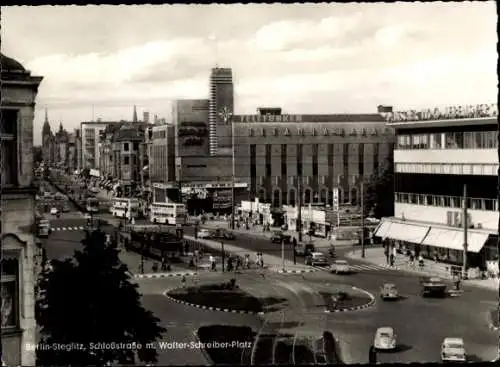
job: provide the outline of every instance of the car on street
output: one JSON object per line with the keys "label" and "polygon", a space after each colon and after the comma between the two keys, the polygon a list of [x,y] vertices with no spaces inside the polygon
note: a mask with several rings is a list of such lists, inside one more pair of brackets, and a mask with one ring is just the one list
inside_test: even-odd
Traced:
{"label": "car on street", "polygon": [[380,290],[380,298],[383,300],[395,300],[399,298],[399,294],[396,285],[391,283],[387,283],[383,284]]}
{"label": "car on street", "polygon": [[335,260],[330,266],[330,270],[332,273],[339,274],[347,274],[351,273],[351,268],[349,264],[346,260]]}
{"label": "car on street", "polygon": [[325,254],[321,252],[314,252],[312,253],[306,257],[305,262],[306,265],[315,266],[328,266],[328,260]]}
{"label": "car on street", "polygon": [[220,239],[233,240],[236,238],[235,237],[234,233],[230,231],[225,229],[218,228],[211,232],[210,237],[216,239]]}
{"label": "car on street", "polygon": [[465,349],[464,342],[462,338],[452,337],[448,337],[443,340],[441,347],[441,358],[442,362],[467,362],[467,357]]}
{"label": "car on street", "polygon": [[424,297],[430,296],[431,297],[445,297],[447,290],[447,286],[441,278],[437,277],[432,277],[426,276],[421,278],[420,279],[421,291],[421,295]]}
{"label": "car on street", "polygon": [[211,234],[209,230],[207,229],[200,229],[197,234],[197,237],[200,239],[209,239],[211,236]]}
{"label": "car on street", "polygon": [[70,207],[68,205],[64,205],[62,208],[62,212],[65,213],[71,212],[70,211]]}
{"label": "car on street", "polygon": [[59,209],[55,207],[52,207],[50,210],[50,214],[53,215],[57,215],[59,213]]}
{"label": "car on street", "polygon": [[297,243],[296,248],[295,246],[296,255],[301,256],[306,256],[314,252],[315,252],[315,247],[313,243],[311,242],[307,243]]}
{"label": "car on street", "polygon": [[379,327],[375,334],[374,341],[373,345],[376,350],[394,350],[396,347],[396,336],[392,327]]}

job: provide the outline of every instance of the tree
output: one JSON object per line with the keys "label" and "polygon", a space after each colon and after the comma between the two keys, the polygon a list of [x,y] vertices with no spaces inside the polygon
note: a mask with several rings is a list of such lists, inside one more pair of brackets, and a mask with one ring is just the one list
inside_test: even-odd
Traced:
{"label": "tree", "polygon": [[[75,251],[74,258],[63,261],[52,261],[52,269],[44,271],[41,275],[39,283],[40,296],[36,305],[36,319],[41,328],[41,336],[40,345],[73,346],[72,350],[61,350],[42,348],[37,348],[37,365],[103,365],[108,363],[117,364],[135,364],[139,361],[153,363],[157,361],[156,342],[166,330],[159,325],[159,320],[142,306],[136,284],[131,283],[127,266],[121,263],[118,257],[118,250],[111,244],[105,245],[105,235],[100,229],[86,235],[82,242],[83,251]],[[108,343],[103,346],[97,343]]]}
{"label": "tree", "polygon": [[364,193],[365,207],[365,216],[373,216],[377,218],[392,216],[394,215],[394,173],[393,156],[390,154],[383,166],[373,173],[365,186]]}

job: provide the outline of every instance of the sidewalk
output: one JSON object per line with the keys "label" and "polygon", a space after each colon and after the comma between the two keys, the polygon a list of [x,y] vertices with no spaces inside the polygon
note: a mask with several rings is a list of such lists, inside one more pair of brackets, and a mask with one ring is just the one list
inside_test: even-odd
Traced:
{"label": "sidewalk", "polygon": [[[282,259],[283,258],[266,254],[264,256],[264,268],[277,272],[282,272],[283,264]],[[287,260],[285,259],[284,263],[285,267],[285,272],[288,273],[306,272],[317,271],[315,269],[303,264],[293,264],[293,261]],[[252,254],[250,250],[224,243],[224,251],[241,256],[248,253],[250,254],[250,259],[253,263],[256,254]],[[196,239],[192,236],[184,235],[184,238],[193,241],[198,242],[203,245],[217,251],[221,250],[221,244],[218,242],[202,239]]]}
{"label": "sidewalk", "polygon": [[[119,254],[119,258],[121,262],[127,265],[129,272],[135,275],[141,275],[141,258],[140,254],[133,252],[122,249]],[[153,264],[156,262],[160,268],[162,262],[155,260],[151,259],[147,257],[144,257],[144,274],[164,274],[183,273],[195,271],[186,267],[185,265],[184,267],[175,264],[171,264],[171,271],[167,273],[163,271],[159,270],[155,273],[152,269]]]}
{"label": "sidewalk", "polygon": [[[426,259],[424,263],[425,265],[421,271],[416,261],[414,265],[412,265],[408,262],[408,258],[404,255],[398,254],[395,259],[394,268],[401,271],[415,274],[419,274],[423,276],[428,275],[432,275],[451,280],[453,279],[449,269],[450,265]],[[360,249],[347,253],[345,257],[353,259],[359,260],[377,265],[383,266],[387,265],[386,257],[382,246],[377,248],[369,248],[365,250],[365,258],[362,258]],[[463,285],[470,285],[484,288],[497,290],[499,285],[499,279],[487,279],[483,280],[479,279],[471,279],[463,281]]]}
{"label": "sidewalk", "polygon": [[[263,232],[263,225],[254,225],[256,226],[251,226],[249,230],[243,229],[241,228],[232,230],[235,234],[239,233],[251,236],[270,239],[273,234],[273,231],[280,231],[280,229],[271,227],[270,231]],[[212,221],[208,221],[204,224],[200,226],[203,228],[213,229],[217,228],[230,229],[230,222],[221,220],[216,220]],[[333,241],[330,241],[324,238],[316,237],[312,237],[311,239],[315,246],[317,250],[323,251],[328,250]],[[283,231],[284,235],[289,235],[293,238],[294,236],[298,241],[298,236],[297,232],[293,231]],[[309,242],[309,235],[303,235],[303,242]],[[353,245],[350,241],[348,245]]]}

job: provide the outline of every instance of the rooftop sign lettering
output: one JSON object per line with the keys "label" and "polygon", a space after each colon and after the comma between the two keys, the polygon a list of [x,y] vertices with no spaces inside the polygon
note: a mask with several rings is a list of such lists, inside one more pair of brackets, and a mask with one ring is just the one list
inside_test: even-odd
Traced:
{"label": "rooftop sign lettering", "polygon": [[[367,129],[358,129],[352,128],[347,131],[342,128],[324,128],[320,131],[315,128],[309,129],[298,127],[295,131],[288,128],[284,128],[280,129],[275,127],[269,128],[259,127],[261,128],[248,128],[248,136],[250,137],[281,136],[319,136],[321,131],[321,136],[337,136],[339,137],[350,136],[354,137],[359,135],[364,136],[391,135],[392,131],[389,127],[379,131],[375,128]],[[265,132],[269,129],[269,133]]]}
{"label": "rooftop sign lettering", "polygon": [[494,104],[465,105],[457,106],[453,106],[442,108],[427,109],[418,111],[417,110],[399,111],[386,114],[388,122],[395,122],[439,120],[457,119],[476,118],[498,117],[498,106],[495,102]]}
{"label": "rooftop sign lettering", "polygon": [[236,118],[239,118],[240,122],[302,122],[302,115],[241,115]]}

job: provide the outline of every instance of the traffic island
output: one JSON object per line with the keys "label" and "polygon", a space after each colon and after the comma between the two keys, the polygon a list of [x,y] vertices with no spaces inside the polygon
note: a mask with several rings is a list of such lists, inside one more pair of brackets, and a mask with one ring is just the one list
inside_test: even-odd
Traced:
{"label": "traffic island", "polygon": [[353,287],[343,286],[345,287],[339,287],[335,291],[329,292],[320,292],[324,299],[325,303],[325,312],[329,313],[353,311],[364,309],[372,306],[375,302],[375,297],[366,291]]}
{"label": "traffic island", "polygon": [[242,289],[237,285],[235,279],[231,279],[231,281],[223,283],[207,284],[176,289],[165,292],[165,295],[176,302],[199,308],[208,310],[238,313],[256,314],[261,315],[265,312],[275,311],[277,306],[282,306],[286,303],[285,299],[272,297],[260,298],[255,297]]}
{"label": "traffic island", "polygon": [[205,348],[205,350],[214,365],[250,365],[250,360],[251,352],[256,334],[249,326],[209,325],[199,328],[197,334],[199,340]]}

